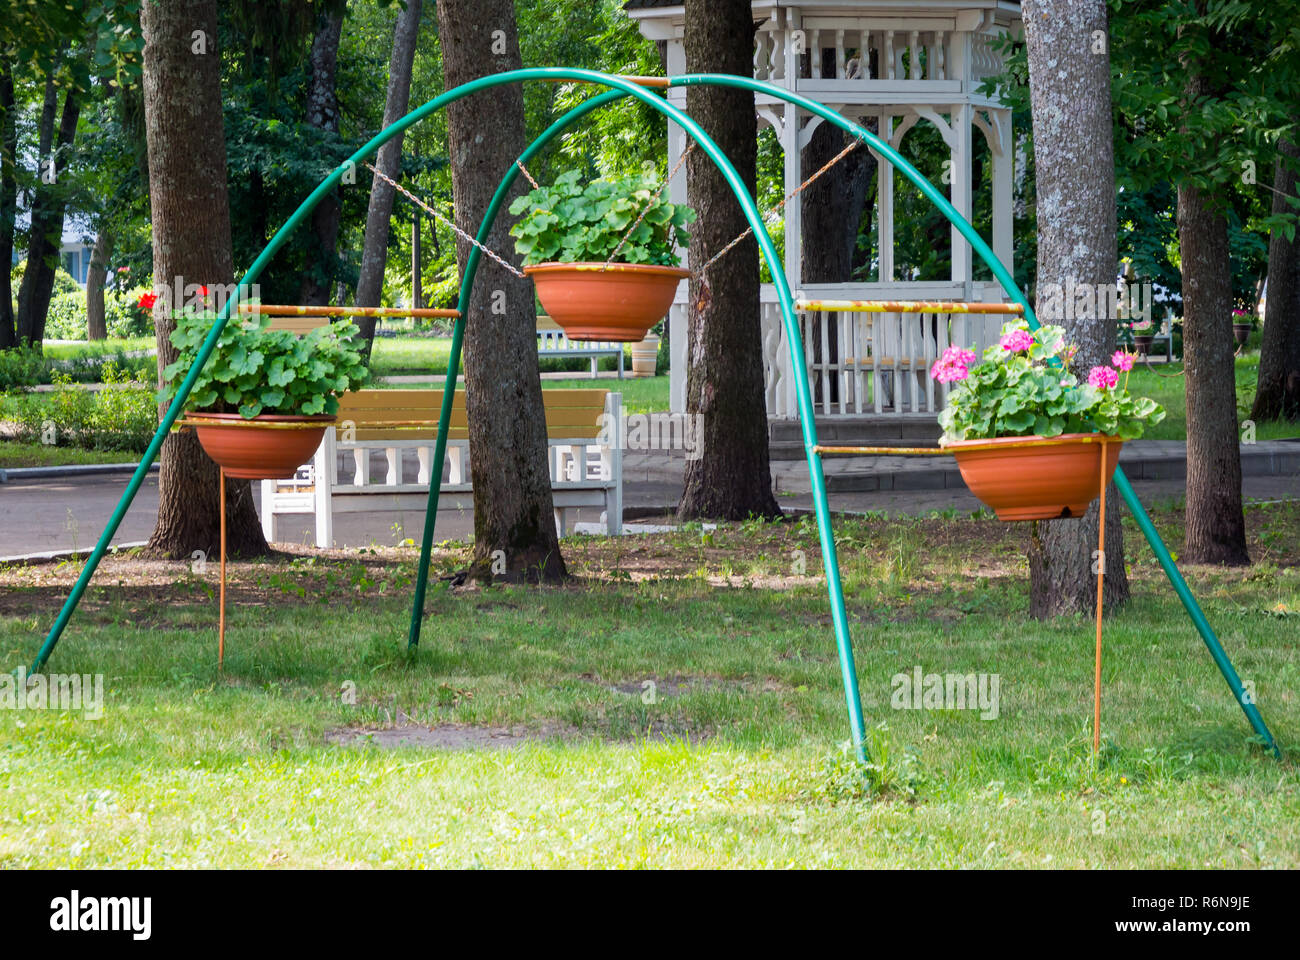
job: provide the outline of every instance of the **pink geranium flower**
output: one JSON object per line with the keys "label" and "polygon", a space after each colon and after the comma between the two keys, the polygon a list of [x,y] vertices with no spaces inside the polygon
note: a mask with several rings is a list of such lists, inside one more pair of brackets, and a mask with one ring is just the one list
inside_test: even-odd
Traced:
{"label": "pink geranium flower", "polygon": [[1116,351],[1111,358],[1113,366],[1120,371],[1127,372],[1133,368],[1134,360],[1134,356],[1123,351]]}
{"label": "pink geranium flower", "polygon": [[1033,344],[1033,337],[1028,331],[1018,330],[1000,338],[1000,344],[1004,350],[1014,353],[1028,351]]}
{"label": "pink geranium flower", "polygon": [[932,378],[942,383],[954,382],[966,379],[969,375],[969,365],[975,361],[976,355],[973,351],[957,347],[948,347],[931,368],[931,374]]}
{"label": "pink geranium flower", "polygon": [[1108,367],[1098,366],[1092,368],[1089,374],[1088,383],[1092,386],[1099,389],[1107,389],[1115,387],[1118,382],[1118,375],[1115,369]]}

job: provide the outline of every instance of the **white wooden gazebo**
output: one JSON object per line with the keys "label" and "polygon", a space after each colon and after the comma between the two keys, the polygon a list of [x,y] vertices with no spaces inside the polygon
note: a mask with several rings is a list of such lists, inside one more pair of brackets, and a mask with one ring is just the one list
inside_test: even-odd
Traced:
{"label": "white wooden gazebo", "polygon": [[[1021,30],[1020,3],[1003,0],[816,0],[753,0],[754,20],[758,25],[753,75],[815,99],[854,119],[875,119],[878,134],[896,148],[919,121],[933,124],[952,153],[950,199],[959,212],[971,219],[973,138],[977,129],[989,145],[992,170],[992,249],[1009,269],[1012,265],[1014,157],[1010,110],[978,91],[983,80],[1002,71],[1002,58],[993,45],[997,37]],[[1003,318],[996,315],[852,314],[806,314],[802,322],[819,417],[934,417],[943,406],[943,389],[926,372],[943,343],[975,344],[980,349],[994,340]],[[973,280],[971,247],[953,227],[950,280],[921,282],[896,276],[894,254],[894,176],[879,176],[874,215],[878,231],[877,282],[816,284],[803,283],[799,196],[785,207],[785,271],[796,296],[817,299],[1003,301],[999,284]],[[774,288],[764,284],[761,301],[768,415],[775,420],[796,417],[793,380]],[[773,128],[784,150],[784,177],[787,195],[812,171],[801,170],[801,152],[822,120],[768,95],[756,97],[759,122]],[[665,42],[668,75],[685,73],[683,3],[669,0],[630,0],[625,9],[648,39]],[[671,410],[685,410],[686,286],[684,282],[670,314]],[[834,76],[800,77],[800,53],[833,50]],[[673,124],[669,129],[669,168],[687,147],[684,133]],[[672,202],[686,202],[686,179],[679,175],[670,186]],[[668,97],[684,109],[685,88],[672,88]],[[877,156],[880,171],[892,170]]]}

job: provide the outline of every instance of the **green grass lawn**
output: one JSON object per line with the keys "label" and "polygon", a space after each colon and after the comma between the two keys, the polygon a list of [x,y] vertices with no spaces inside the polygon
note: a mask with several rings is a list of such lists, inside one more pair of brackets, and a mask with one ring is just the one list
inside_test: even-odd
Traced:
{"label": "green grass lawn", "polygon": [[[1186,413],[1185,384],[1182,361],[1169,364],[1137,365],[1132,373],[1128,385],[1130,392],[1155,399],[1165,408],[1167,415],[1163,421],[1148,430],[1145,439],[1186,440]],[[1248,418],[1255,394],[1258,375],[1259,355],[1257,349],[1236,358],[1236,374],[1238,418],[1242,422]],[[1300,436],[1300,423],[1276,421],[1256,424],[1256,440],[1273,440]]]}
{"label": "green grass lawn", "polygon": [[[226,671],[215,670],[216,570],[118,556],[107,559],[49,667],[106,676],[103,718],[53,711],[0,712],[0,867],[533,866],[1287,867],[1300,867],[1300,773],[1259,752],[1246,721],[1131,526],[1128,541],[1134,601],[1106,624],[1102,759],[1089,758],[1093,631],[1087,617],[1043,624],[1026,619],[1025,526],[935,517],[917,520],[849,519],[836,524],[875,769],[866,783],[841,754],[848,728],[812,523],[748,524],[650,537],[565,541],[573,583],[563,588],[456,589],[434,580],[418,654],[403,649],[415,552],[402,549],[299,555],[233,566]],[[1251,569],[1188,571],[1195,590],[1284,747],[1300,739],[1300,505],[1250,508]],[[6,670],[27,663],[79,569],[68,562],[0,570],[0,648]],[[894,676],[919,666],[926,672],[999,675],[998,718],[967,710],[891,709]],[[398,729],[455,737],[492,731],[539,738],[507,749],[451,750],[383,746]],[[1181,550],[1181,513],[1168,505],[1153,512],[1174,551]],[[458,570],[468,556],[463,544],[440,545],[435,572]]]}
{"label": "green grass lawn", "polygon": [[84,450],[74,447],[64,447],[34,443],[21,443],[5,439],[0,444],[0,469],[108,463],[139,463],[140,456],[129,452]]}
{"label": "green grass lawn", "polygon": [[132,338],[112,338],[102,341],[54,343],[47,342],[43,344],[43,353],[48,358],[58,360],[68,360],[87,357],[112,356],[120,352],[127,352],[143,350],[153,351],[156,346],[155,339],[151,336]]}

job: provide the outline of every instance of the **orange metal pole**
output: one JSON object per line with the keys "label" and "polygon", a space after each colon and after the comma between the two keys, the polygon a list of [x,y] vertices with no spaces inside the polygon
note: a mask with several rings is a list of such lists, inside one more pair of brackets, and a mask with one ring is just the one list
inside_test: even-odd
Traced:
{"label": "orange metal pole", "polygon": [[908,301],[859,300],[797,300],[795,306],[798,311],[910,313],[978,313],[1023,315],[1024,307],[1018,303],[987,302]]}
{"label": "orange metal pole", "polygon": [[1094,728],[1093,749],[1094,757],[1099,753],[1100,741],[1102,649],[1103,586],[1105,571],[1105,540],[1107,467],[1107,449],[1106,440],[1101,440],[1099,535],[1096,610],[1096,635],[1094,685]]}
{"label": "orange metal pole", "polygon": [[225,480],[224,468],[219,470],[220,490],[219,494],[220,512],[220,580],[219,603],[219,632],[218,665],[219,670],[223,670],[225,628],[226,576],[226,552],[227,534],[226,511]]}

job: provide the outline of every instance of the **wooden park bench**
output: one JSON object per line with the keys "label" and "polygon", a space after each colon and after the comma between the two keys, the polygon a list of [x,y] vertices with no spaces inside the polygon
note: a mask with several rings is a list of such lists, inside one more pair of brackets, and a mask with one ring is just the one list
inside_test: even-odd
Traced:
{"label": "wooden park bench", "polygon": [[[337,425],[328,429],[312,461],[303,465],[292,480],[262,480],[262,524],[267,541],[275,542],[277,517],[314,514],[317,547],[333,547],[333,513],[425,510],[443,391],[363,389],[341,397]],[[602,423],[617,424],[622,415],[621,394],[603,389],[542,390],[548,437],[548,457],[556,522],[560,536],[566,532],[568,510],[602,506],[607,530],[613,536],[622,530],[622,456],[617,441],[610,445],[599,444]],[[454,398],[439,504],[443,508],[472,509],[472,487],[463,389]],[[302,334],[331,321],[328,316],[289,315],[273,317],[269,326]],[[379,477],[371,470],[372,451],[384,451],[384,464]],[[408,481],[406,465],[412,456],[416,478]],[[618,432],[610,429],[606,435],[617,439]]]}
{"label": "wooden park bench", "polygon": [[[289,515],[314,514],[317,547],[332,547],[334,514],[401,510],[422,511],[426,507],[442,390],[363,390],[343,395],[336,425],[328,429],[311,463],[303,466],[292,480],[262,480],[262,524],[267,541],[276,541],[276,519]],[[602,507],[608,534],[617,535],[621,530],[622,457],[618,443],[600,444],[601,423],[617,423],[621,413],[621,394],[601,389],[542,390],[548,436],[548,457],[557,530],[564,535],[567,511],[584,507]],[[439,504],[441,508],[472,509],[472,464],[469,459],[467,422],[462,389],[454,398]],[[383,451],[385,461],[379,471],[372,470],[372,451]]]}

